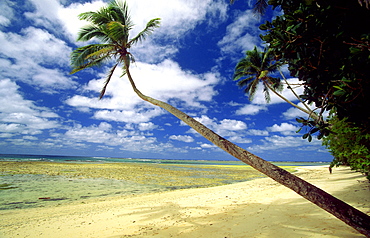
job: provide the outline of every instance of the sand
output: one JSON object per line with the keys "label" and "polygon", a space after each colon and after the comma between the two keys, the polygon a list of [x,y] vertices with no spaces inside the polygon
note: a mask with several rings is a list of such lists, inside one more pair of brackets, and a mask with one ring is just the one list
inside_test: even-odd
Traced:
{"label": "sand", "polygon": [[[34,208],[18,210],[6,210],[0,211],[0,237],[64,237],[195,237],[226,238],[243,237],[364,237],[356,231],[331,215],[302,198],[298,195],[268,178],[263,178],[229,185],[206,188],[187,189],[151,194],[89,200],[54,207]],[[346,167],[334,168],[333,174],[329,174],[327,167],[302,167],[297,175],[303,178],[364,212],[370,215],[370,183],[360,174],[352,171]]]}

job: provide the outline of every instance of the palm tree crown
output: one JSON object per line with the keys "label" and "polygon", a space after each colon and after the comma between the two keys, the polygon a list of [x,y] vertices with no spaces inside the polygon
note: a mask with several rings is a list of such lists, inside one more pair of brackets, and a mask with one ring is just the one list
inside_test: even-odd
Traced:
{"label": "palm tree crown", "polygon": [[282,91],[282,85],[280,79],[270,76],[271,73],[275,73],[282,64],[278,61],[274,60],[273,56],[267,48],[262,52],[258,51],[257,46],[252,50],[246,52],[246,57],[239,61],[235,69],[233,77],[235,81],[239,80],[238,85],[241,87],[245,87],[245,93],[249,95],[249,99],[252,101],[257,90],[259,83],[262,82],[264,86],[265,99],[268,103],[270,100],[269,90],[275,91]]}
{"label": "palm tree crown", "polygon": [[149,21],[144,29],[137,35],[130,39],[129,32],[134,25],[129,14],[126,2],[116,0],[111,2],[106,6],[95,12],[86,12],[79,15],[79,19],[88,21],[90,24],[81,28],[78,34],[77,41],[82,41],[86,42],[95,38],[102,43],[92,44],[78,48],[72,52],[71,56],[72,74],[77,72],[83,69],[95,66],[100,66],[111,60],[115,60],[116,64],[111,69],[108,74],[103,88],[100,94],[100,98],[103,97],[107,86],[116,68],[119,64],[123,64],[123,72],[125,74],[130,62],[135,60],[128,50],[132,47],[131,46],[143,40],[152,33],[155,28],[159,27],[160,19],[156,18]]}

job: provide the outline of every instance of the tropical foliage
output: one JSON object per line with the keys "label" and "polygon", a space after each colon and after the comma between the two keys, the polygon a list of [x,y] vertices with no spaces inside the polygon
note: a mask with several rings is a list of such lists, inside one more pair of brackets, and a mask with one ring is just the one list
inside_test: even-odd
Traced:
{"label": "tropical foliage", "polygon": [[[260,52],[256,47],[252,50],[246,52],[245,58],[241,59],[236,66],[233,78],[238,84],[241,87],[245,87],[244,92],[248,95],[250,100],[252,101],[255,94],[260,83],[264,86],[265,101],[270,103],[270,90],[283,100],[293,106],[307,114],[309,118],[313,118],[315,121],[319,121],[322,117],[317,116],[299,97],[292,88],[281,71],[280,68],[283,63],[274,56],[268,48],[265,48],[263,52]],[[284,97],[281,93],[283,89],[282,79],[270,76],[278,71],[279,71],[284,80],[286,85],[293,93],[297,98],[306,107],[303,108]]]}
{"label": "tropical foliage", "polygon": [[370,47],[369,43],[370,31],[370,24],[360,24],[367,22],[370,18],[370,10],[360,6],[357,1],[337,0],[298,1],[292,0],[273,0],[268,2],[275,8],[282,7],[284,14],[275,18],[272,22],[267,22],[259,27],[267,33],[261,37],[268,44],[275,55],[288,64],[291,75],[299,78],[305,86],[305,91],[301,98],[309,103],[313,102],[322,111],[333,111],[340,119],[347,117],[349,122],[353,123],[369,132],[370,128],[370,111],[367,104],[370,99],[370,59]]}
{"label": "tropical foliage", "polygon": [[[302,137],[312,139],[312,134],[319,133],[318,138],[325,138],[324,143],[328,147],[335,158],[332,164],[348,164],[353,169],[367,173],[368,168],[370,145],[368,135],[370,131],[370,112],[368,104],[370,99],[370,24],[364,24],[370,20],[370,12],[367,1],[329,0],[308,0],[304,1],[288,0],[272,0],[268,2],[274,8],[281,8],[284,14],[276,17],[273,21],[260,25],[260,29],[265,30],[266,34],[260,37],[269,45],[270,49],[277,58],[287,63],[292,76],[299,78],[305,88],[304,94],[299,97],[309,103],[314,103],[320,110],[319,116],[328,110],[334,119],[327,121],[314,121],[299,117],[297,121],[308,127],[309,131]],[[353,133],[357,134],[356,141]],[[351,146],[347,146],[350,141]]]}
{"label": "tropical foliage", "polygon": [[[78,35],[77,41],[81,41],[85,42],[94,39],[98,39],[101,43],[87,45],[79,48],[73,51],[71,57],[71,65],[74,67],[71,73],[75,73],[79,71],[90,67],[103,65],[112,61],[116,62],[109,72],[103,88],[100,95],[101,99],[104,95],[108,84],[117,66],[120,64],[123,66],[128,65],[135,59],[129,51],[130,47],[143,40],[152,33],[155,28],[159,27],[160,23],[160,19],[158,18],[150,20],[142,31],[137,35],[130,39],[128,34],[134,25],[129,14],[127,4],[120,1],[113,1],[108,5],[95,12],[86,12],[79,15],[79,19],[88,21],[91,23],[81,29]],[[126,67],[122,67],[123,75],[126,73]]]}
{"label": "tropical foliage", "polygon": [[365,173],[370,181],[370,135],[369,133],[365,133],[359,128],[353,125],[353,123],[347,122],[345,118],[341,120],[335,117],[330,119],[332,133],[331,133],[326,137],[323,138],[323,143],[329,150],[335,158],[331,163],[331,167],[342,165],[349,165],[353,169],[360,172]]}

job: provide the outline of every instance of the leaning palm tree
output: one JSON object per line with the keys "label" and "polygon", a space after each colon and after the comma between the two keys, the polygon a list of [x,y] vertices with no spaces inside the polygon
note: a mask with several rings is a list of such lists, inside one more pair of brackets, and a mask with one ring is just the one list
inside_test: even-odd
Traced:
{"label": "leaning palm tree", "polygon": [[136,86],[129,70],[130,64],[133,58],[129,50],[132,45],[142,40],[152,32],[155,28],[159,26],[159,19],[154,19],[149,21],[145,29],[133,38],[129,38],[129,32],[133,25],[129,16],[127,5],[116,0],[96,12],[90,12],[82,13],[79,18],[90,22],[91,24],[81,29],[78,36],[78,41],[88,41],[95,38],[103,42],[99,44],[93,44],[79,48],[73,51],[71,57],[71,63],[73,68],[72,73],[108,62],[116,59],[116,63],[111,69],[108,74],[106,82],[101,93],[102,97],[116,67],[121,66],[131,85],[136,94],[142,99],[152,104],[160,107],[166,110],[187,124],[217,146],[275,180],[291,189],[310,201],[331,213],[364,234],[370,235],[370,217],[311,184],[288,172],[231,143],[183,112],[168,104],[145,95],[140,92]]}
{"label": "leaning palm tree", "polygon": [[[281,71],[280,68],[282,64],[280,61],[275,60],[268,48],[265,48],[263,52],[260,52],[255,46],[254,49],[246,52],[246,56],[237,63],[233,77],[234,81],[238,81],[238,85],[241,87],[245,87],[244,92],[248,95],[250,100],[252,101],[261,81],[264,88],[264,92],[266,101],[270,103],[270,96],[269,91],[271,91],[283,100],[298,109],[307,114],[311,117],[316,121],[320,121],[321,117],[311,110],[299,97],[294,91],[288,83]],[[297,98],[305,107],[304,109],[286,98],[280,93],[283,89],[282,84],[280,78],[272,77],[271,74],[275,73],[279,71],[283,77],[286,83],[293,93]]]}

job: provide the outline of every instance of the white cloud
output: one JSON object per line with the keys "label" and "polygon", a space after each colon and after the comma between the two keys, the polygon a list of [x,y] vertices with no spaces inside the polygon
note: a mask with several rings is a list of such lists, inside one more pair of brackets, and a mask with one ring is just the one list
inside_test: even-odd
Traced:
{"label": "white cloud", "polygon": [[271,127],[268,127],[267,130],[271,132],[278,132],[282,134],[283,135],[289,135],[296,134],[296,132],[299,128],[291,124],[287,123],[282,123],[279,125],[275,124]]}
{"label": "white cloud", "polygon": [[138,124],[138,128],[140,131],[144,131],[153,130],[159,126],[156,126],[154,123],[150,122],[142,122],[144,123],[140,123]]}
{"label": "white cloud", "polygon": [[[137,45],[133,52],[140,61],[150,63],[156,63],[174,55],[178,50],[176,45],[179,44],[178,39],[196,27],[200,23],[207,22],[211,25],[219,24],[226,19],[228,4],[220,0],[206,0],[200,2],[196,0],[176,0],[168,1],[164,0],[150,1],[142,1],[126,0],[128,5],[132,19],[135,25],[131,32],[132,38],[143,29],[148,21],[155,18],[161,18],[161,27],[155,30],[154,34],[146,40],[145,45]],[[47,7],[43,6],[44,0],[32,0],[37,7],[35,11],[26,15],[41,25],[49,26],[58,22],[62,25],[66,35],[72,40],[76,39],[77,34],[80,28],[88,22],[78,20],[77,15],[87,11],[95,11],[107,4],[102,1],[96,1],[85,3],[73,3],[68,6],[64,7],[56,2],[56,0],[52,0],[46,5],[50,5],[51,10],[47,12]],[[164,43],[165,47],[160,44]]]}
{"label": "white cloud", "polygon": [[230,130],[234,131],[241,130],[245,130],[247,129],[247,125],[244,122],[235,120],[228,119],[224,119],[220,122],[219,129],[224,130]]}
{"label": "white cloud", "polygon": [[112,121],[116,121],[130,123],[141,123],[150,121],[153,118],[163,114],[163,110],[156,108],[152,109],[141,109],[140,111],[128,110],[99,110],[95,112],[94,117],[95,119]]}
{"label": "white cloud", "polygon": [[116,130],[110,123],[103,122],[98,125],[93,125],[85,127],[81,125],[77,125],[72,128],[69,128],[64,134],[56,133],[54,135],[56,142],[65,146],[70,146],[76,144],[80,144],[82,148],[88,148],[92,142],[95,146],[100,146],[117,147],[121,150],[147,152],[155,153],[166,152],[173,150],[177,150],[171,144],[158,142],[156,138],[152,136],[136,130],[127,129],[123,130]]}
{"label": "white cloud", "polygon": [[13,3],[8,0],[4,0],[0,2],[0,26],[9,26],[14,16],[14,13],[12,7],[15,3]]}
{"label": "white cloud", "polygon": [[[220,79],[218,73],[210,72],[198,75],[181,69],[177,63],[169,60],[166,60],[158,65],[154,65],[143,63],[137,63],[131,67],[131,73],[139,90],[146,95],[165,101],[175,100],[184,103],[186,107],[202,109],[207,109],[202,103],[211,101],[217,93],[214,88]],[[121,74],[120,70],[117,70],[108,86],[106,93],[107,97],[104,97],[100,102],[97,98],[98,94],[102,87],[105,79],[91,80],[84,88],[85,91],[92,91],[96,92],[95,97],[91,98],[85,96],[77,95],[66,100],[66,104],[79,108],[84,108],[99,109],[94,113],[94,118],[104,120],[110,120],[134,123],[147,122],[157,116],[162,115],[164,111],[140,99],[133,91],[130,84],[126,78],[118,78]]]}
{"label": "white cloud", "polygon": [[[252,141],[244,136],[247,134],[247,126],[244,122],[236,120],[230,119],[224,119],[220,121],[219,121],[215,118],[210,118],[207,116],[203,115],[200,117],[195,117],[194,119],[198,121],[219,135],[228,139],[233,142],[240,143],[249,143]],[[192,133],[197,134],[196,130],[190,129],[189,132]],[[183,123],[181,123],[181,125],[186,125]]]}
{"label": "white cloud", "polygon": [[46,129],[59,128],[59,123],[52,118],[56,118],[60,117],[49,109],[36,106],[32,101],[24,99],[22,95],[18,92],[19,86],[15,83],[8,79],[0,80],[0,132],[8,133],[5,135],[13,136],[19,134],[28,134],[32,135],[39,134]]}
{"label": "white cloud", "polygon": [[245,105],[236,111],[236,115],[255,115],[262,111],[267,111],[267,107],[263,105],[248,104],[246,105]]}
{"label": "white cloud", "polygon": [[258,27],[259,23],[259,19],[253,13],[251,9],[246,11],[242,12],[238,15],[233,23],[228,26],[226,34],[223,38],[218,44],[222,52],[227,53],[243,53],[247,50],[252,50],[255,45],[260,45],[259,31]]}
{"label": "white cloud", "polygon": [[228,139],[228,140],[234,143],[252,143],[252,140],[251,139],[240,136],[233,136],[229,138]]}
{"label": "white cloud", "polygon": [[201,148],[206,149],[215,148],[219,148],[213,144],[201,143],[200,146]]}
{"label": "white cloud", "polygon": [[314,138],[310,144],[307,140],[303,140],[301,136],[282,136],[274,135],[269,137],[265,137],[261,145],[255,145],[251,146],[246,149],[252,151],[255,153],[268,150],[282,150],[286,148],[296,148],[297,150],[301,148],[305,146],[306,150],[317,151],[319,147],[320,149],[321,143],[322,142]]}
{"label": "white cloud", "polygon": [[193,137],[186,135],[171,135],[168,139],[181,141],[189,143],[194,141]]}
{"label": "white cloud", "polygon": [[269,132],[265,130],[251,129],[249,129],[248,132],[249,135],[262,136],[268,136],[269,134]]}
{"label": "white cloud", "polygon": [[77,84],[73,82],[70,77],[66,76],[66,72],[59,67],[65,67],[69,65],[69,55],[71,50],[66,43],[47,32],[47,31],[32,27],[22,29],[21,34],[0,32],[0,45],[2,45],[2,50],[3,58],[0,62],[0,67],[3,77],[6,77],[17,80],[22,81],[41,88],[46,92],[52,92],[54,88],[65,89],[73,87]]}

